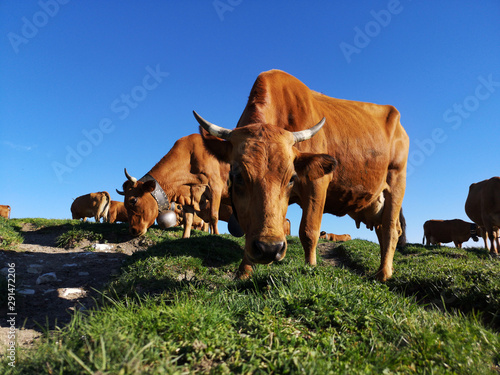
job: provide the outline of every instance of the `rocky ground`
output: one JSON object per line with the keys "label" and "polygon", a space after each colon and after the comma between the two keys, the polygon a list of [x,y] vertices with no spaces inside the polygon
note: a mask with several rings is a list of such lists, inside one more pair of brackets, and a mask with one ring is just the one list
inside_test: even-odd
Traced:
{"label": "rocky ground", "polygon": [[[71,249],[56,247],[56,240],[63,230],[36,230],[32,225],[26,224],[22,230],[25,239],[23,244],[18,245],[15,251],[0,251],[0,272],[3,278],[8,272],[7,264],[15,263],[15,285],[17,294],[15,302],[16,336],[19,346],[30,346],[45,328],[53,329],[57,326],[63,326],[69,322],[73,311],[91,308],[99,293],[114,274],[118,272],[125,259],[136,251],[145,249],[139,239],[132,239],[127,236],[114,242],[92,248],[92,244],[86,241]],[[4,306],[0,311],[0,353],[4,353],[10,326],[6,320],[12,317]]]}

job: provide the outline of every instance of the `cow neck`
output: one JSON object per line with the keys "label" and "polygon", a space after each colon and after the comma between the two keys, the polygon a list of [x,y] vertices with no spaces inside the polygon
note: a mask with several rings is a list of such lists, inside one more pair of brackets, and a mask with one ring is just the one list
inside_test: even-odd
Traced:
{"label": "cow neck", "polygon": [[151,193],[151,194],[157,203],[158,207],[158,212],[160,213],[165,210],[169,210],[169,200],[166,194],[158,182],[154,177],[149,174],[148,173],[138,181],[144,182],[149,181],[151,180],[155,182],[155,188]]}

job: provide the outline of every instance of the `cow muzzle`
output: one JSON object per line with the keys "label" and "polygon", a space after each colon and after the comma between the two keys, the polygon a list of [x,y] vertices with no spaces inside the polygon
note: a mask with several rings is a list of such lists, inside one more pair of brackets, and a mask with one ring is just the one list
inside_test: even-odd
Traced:
{"label": "cow muzzle", "polygon": [[286,242],[282,241],[269,242],[265,242],[257,240],[253,240],[252,245],[251,254],[249,254],[249,257],[252,262],[262,264],[268,264],[273,262],[282,260],[284,258],[286,251]]}

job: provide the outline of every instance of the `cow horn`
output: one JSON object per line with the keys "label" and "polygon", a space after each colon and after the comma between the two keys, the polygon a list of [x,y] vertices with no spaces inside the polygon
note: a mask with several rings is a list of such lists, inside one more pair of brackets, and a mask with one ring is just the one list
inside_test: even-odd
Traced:
{"label": "cow horn", "polygon": [[137,179],[129,175],[129,172],[128,174],[126,167],[124,170],[126,176],[128,180],[134,184],[137,182]]}
{"label": "cow horn", "polygon": [[207,121],[197,114],[196,111],[192,111],[196,119],[200,125],[201,126],[212,135],[216,137],[221,138],[226,140],[230,137],[232,130],[226,129],[211,123]]}
{"label": "cow horn", "polygon": [[125,193],[122,191],[117,190],[119,189],[115,189],[118,194],[124,196],[125,196]]}
{"label": "cow horn", "polygon": [[294,138],[294,143],[302,142],[311,138],[322,128],[325,122],[325,118],[323,116],[323,118],[319,123],[312,127],[308,129],[300,131],[294,132],[292,133]]}

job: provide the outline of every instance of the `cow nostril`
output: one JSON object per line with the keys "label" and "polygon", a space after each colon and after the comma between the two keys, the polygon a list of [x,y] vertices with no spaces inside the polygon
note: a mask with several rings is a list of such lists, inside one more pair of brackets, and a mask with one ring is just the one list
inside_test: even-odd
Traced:
{"label": "cow nostril", "polygon": [[282,241],[269,243],[256,240],[253,243],[253,258],[257,261],[268,263],[275,261],[278,261],[282,259],[285,248],[285,242]]}
{"label": "cow nostril", "polygon": [[263,256],[265,252],[265,245],[263,242],[259,241],[254,241],[253,244],[253,254],[256,259],[261,259]]}

